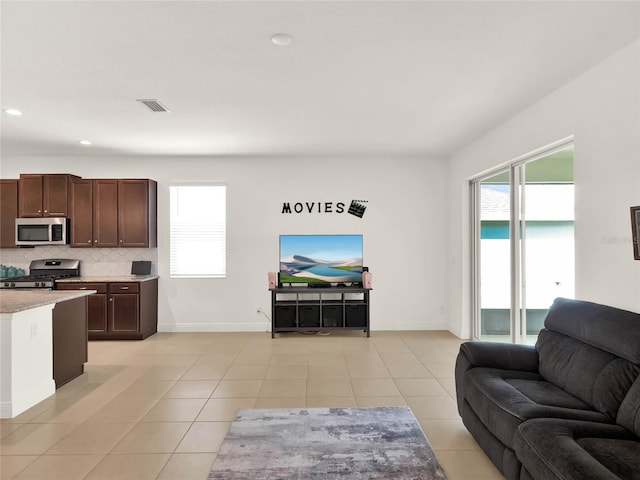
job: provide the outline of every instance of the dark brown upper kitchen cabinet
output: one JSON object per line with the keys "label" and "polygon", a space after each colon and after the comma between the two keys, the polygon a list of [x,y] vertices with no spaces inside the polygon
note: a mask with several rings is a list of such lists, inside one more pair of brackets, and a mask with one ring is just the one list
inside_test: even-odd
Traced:
{"label": "dark brown upper kitchen cabinet", "polygon": [[18,180],[0,180],[0,248],[7,248],[16,247],[15,242],[15,220],[18,215]]}
{"label": "dark brown upper kitchen cabinet", "polygon": [[66,174],[20,174],[19,187],[19,207],[18,209],[19,217],[67,217],[69,212],[69,193],[70,183],[72,179],[79,178],[72,175]]}
{"label": "dark brown upper kitchen cabinet", "polygon": [[157,246],[156,209],[157,185],[155,181],[146,179],[79,179],[71,183],[71,247],[153,247]]}
{"label": "dark brown upper kitchen cabinet", "polygon": [[71,182],[70,195],[70,245],[77,247],[93,247],[93,180],[79,179]]}
{"label": "dark brown upper kitchen cabinet", "polygon": [[146,179],[123,179],[118,181],[118,234],[120,247],[157,247],[157,228],[156,223],[157,213],[156,209],[157,197],[157,185],[155,181]]}
{"label": "dark brown upper kitchen cabinet", "polygon": [[70,243],[72,247],[118,247],[118,179],[77,179],[71,182],[70,195],[71,238]]}
{"label": "dark brown upper kitchen cabinet", "polygon": [[94,246],[103,247],[118,247],[118,181],[113,179],[98,179],[93,181],[93,224]]}

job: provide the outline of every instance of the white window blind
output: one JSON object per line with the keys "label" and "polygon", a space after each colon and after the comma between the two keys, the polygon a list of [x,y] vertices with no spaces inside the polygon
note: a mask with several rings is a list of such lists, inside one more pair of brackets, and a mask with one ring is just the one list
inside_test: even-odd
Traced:
{"label": "white window blind", "polygon": [[226,185],[188,185],[186,186],[170,186],[170,274],[171,278],[188,277],[226,277]]}

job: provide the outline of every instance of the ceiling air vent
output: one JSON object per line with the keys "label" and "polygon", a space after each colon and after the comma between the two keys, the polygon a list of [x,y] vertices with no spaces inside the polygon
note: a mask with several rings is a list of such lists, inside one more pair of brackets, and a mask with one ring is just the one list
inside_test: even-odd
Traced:
{"label": "ceiling air vent", "polygon": [[139,99],[136,101],[144,105],[149,109],[154,112],[168,112],[169,110],[161,104],[155,99]]}

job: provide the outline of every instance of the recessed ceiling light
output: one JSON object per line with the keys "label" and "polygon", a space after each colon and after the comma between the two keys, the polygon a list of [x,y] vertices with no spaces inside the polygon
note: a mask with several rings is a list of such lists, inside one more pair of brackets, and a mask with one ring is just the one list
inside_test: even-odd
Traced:
{"label": "recessed ceiling light", "polygon": [[289,35],[280,33],[281,34],[276,34],[271,37],[271,41],[276,45],[281,46],[287,46],[291,44],[292,43],[292,39]]}
{"label": "recessed ceiling light", "polygon": [[79,140],[78,143],[82,145],[92,145],[92,142],[88,140]]}
{"label": "recessed ceiling light", "polygon": [[3,112],[9,115],[16,116],[21,116],[22,114],[22,112],[16,109],[12,108],[7,108],[3,109]]}

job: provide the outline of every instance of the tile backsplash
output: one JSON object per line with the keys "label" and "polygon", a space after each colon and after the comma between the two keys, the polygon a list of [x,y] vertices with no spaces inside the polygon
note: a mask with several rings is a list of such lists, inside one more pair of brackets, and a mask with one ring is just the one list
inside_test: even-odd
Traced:
{"label": "tile backsplash", "polygon": [[57,258],[76,259],[81,260],[81,275],[86,276],[125,275],[131,274],[131,262],[135,260],[148,260],[152,262],[151,274],[157,274],[157,248],[71,248],[67,246],[37,246],[33,248],[22,248],[0,249],[0,263],[5,265],[28,270],[30,262],[37,259]]}

